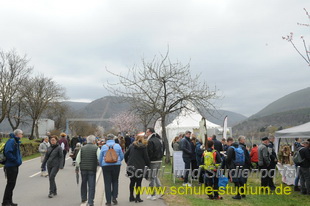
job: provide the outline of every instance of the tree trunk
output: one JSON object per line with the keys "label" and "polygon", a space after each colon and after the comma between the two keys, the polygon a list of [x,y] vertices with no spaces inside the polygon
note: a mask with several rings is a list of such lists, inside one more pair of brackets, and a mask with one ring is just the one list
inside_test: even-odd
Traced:
{"label": "tree trunk", "polygon": [[161,115],[161,120],[162,132],[162,136],[163,140],[166,153],[166,157],[165,162],[166,163],[170,164],[171,163],[170,156],[169,144],[166,132],[165,117],[165,115],[163,115],[162,117]]}
{"label": "tree trunk", "polygon": [[32,122],[31,133],[29,139],[34,139],[34,135],[33,137],[34,133],[35,123],[36,120],[34,118]]}
{"label": "tree trunk", "polygon": [[39,138],[39,133],[38,126],[38,122],[36,120],[35,126],[35,130],[36,138]]}

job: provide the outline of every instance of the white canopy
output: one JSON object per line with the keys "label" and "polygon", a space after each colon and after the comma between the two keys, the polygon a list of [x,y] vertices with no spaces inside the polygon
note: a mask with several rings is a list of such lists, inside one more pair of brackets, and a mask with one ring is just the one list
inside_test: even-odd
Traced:
{"label": "white canopy", "polygon": [[[279,149],[280,141],[281,138],[310,138],[310,122],[304,124],[290,128],[278,131],[275,134],[275,143],[274,141],[276,153],[278,153]],[[285,168],[289,170],[294,171],[294,166],[288,165],[281,165],[279,164],[277,165],[278,169],[282,169],[282,173],[280,170],[280,172],[282,176],[282,181],[288,185],[294,185],[295,177],[291,177],[288,172],[285,175],[285,171],[283,174],[283,169]]]}
{"label": "white canopy", "polygon": [[276,138],[277,137],[286,138],[297,138],[295,137],[304,138],[310,138],[310,122],[304,124],[290,128],[282,130],[279,131],[275,133]]}
{"label": "white canopy", "polygon": [[278,153],[280,139],[283,138],[310,138],[310,122],[306,123],[301,125],[286,129],[275,132],[275,143],[276,153]]}
{"label": "white canopy", "polygon": [[[170,154],[172,154],[172,149],[170,145],[172,141],[179,133],[183,132],[183,133],[188,130],[192,132],[195,130],[199,130],[200,125],[199,124],[203,116],[194,109],[191,109],[194,111],[188,111],[182,110],[180,113],[170,124],[166,126],[166,132],[169,144]],[[220,129],[221,127],[222,126],[218,125],[206,120],[206,124],[207,130],[216,128]],[[162,130],[160,122],[162,120],[158,119],[155,125],[155,131],[160,134]]]}

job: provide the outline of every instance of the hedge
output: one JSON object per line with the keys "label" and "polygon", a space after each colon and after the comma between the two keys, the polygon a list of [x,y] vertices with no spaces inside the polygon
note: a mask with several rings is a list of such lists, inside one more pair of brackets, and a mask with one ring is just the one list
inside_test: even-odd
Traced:
{"label": "hedge", "polygon": [[38,150],[40,143],[36,142],[29,142],[31,143],[27,142],[29,143],[21,143],[20,145],[20,149],[23,157],[29,156],[34,154],[38,153]]}

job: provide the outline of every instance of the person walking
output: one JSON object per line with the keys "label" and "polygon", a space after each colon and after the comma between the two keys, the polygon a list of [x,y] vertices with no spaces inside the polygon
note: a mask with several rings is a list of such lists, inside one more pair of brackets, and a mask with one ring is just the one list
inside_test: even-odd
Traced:
{"label": "person walking", "polygon": [[[300,189],[298,185],[299,185],[300,178],[297,170],[298,167],[295,163],[296,175],[294,183],[294,191],[300,191]],[[301,143],[302,139],[300,138],[295,138],[294,146],[293,147],[294,153],[295,153],[302,147]],[[287,159],[289,159],[288,157]]]}
{"label": "person walking", "polygon": [[61,148],[62,148],[63,152],[63,156],[64,160],[62,161],[63,163],[63,168],[65,165],[66,155],[69,151],[69,144],[66,137],[67,136],[66,133],[61,132],[63,133],[60,134],[61,138],[58,143]]}
{"label": "person walking", "polygon": [[59,169],[63,169],[63,161],[64,161],[62,148],[57,144],[58,137],[54,135],[50,138],[51,145],[48,149],[44,159],[41,166],[42,170],[46,166],[48,171],[49,181],[49,185],[50,183],[48,198],[52,198],[57,195],[57,188],[55,180],[57,174],[59,170]]}
{"label": "person walking", "polygon": [[300,165],[299,172],[301,188],[301,194],[306,195],[310,195],[310,142],[308,141],[304,141],[302,144],[304,147],[299,150],[300,155],[303,160],[303,161]]}
{"label": "person walking", "polygon": [[269,186],[271,190],[275,190],[276,188],[273,181],[274,174],[275,176],[276,166],[278,161],[274,146],[275,137],[274,136],[270,136],[269,139],[268,151],[270,156],[270,168],[268,169],[272,170],[270,172],[270,176],[268,186]]}
{"label": "person walking", "polygon": [[223,147],[222,143],[218,140],[217,141],[216,135],[212,135],[212,140],[214,143],[214,149],[218,151],[219,152],[223,151]]}
{"label": "person walking", "polygon": [[178,136],[176,136],[173,140],[171,144],[171,146],[174,152],[175,151],[180,151],[180,142],[181,138]]}
{"label": "person walking", "polygon": [[191,184],[187,181],[189,181],[188,177],[189,175],[189,171],[191,167],[190,168],[192,153],[192,149],[190,141],[191,132],[190,131],[186,131],[184,136],[181,141],[181,149],[183,152],[182,157],[185,164],[185,170],[184,181],[183,186],[187,186],[191,187]]}
{"label": "person walking", "polygon": [[192,134],[191,137],[191,142],[190,140],[191,148],[191,152],[192,150],[191,157],[191,174],[195,177],[199,176],[198,175],[198,167],[199,169],[196,157],[196,146],[199,141],[196,137],[195,134]]}
{"label": "person walking", "polygon": [[[42,143],[40,143],[39,147],[39,151],[41,155],[41,165],[45,157],[47,150],[50,146],[49,139],[49,137],[46,137],[44,138]],[[43,177],[47,177],[48,175],[46,171],[46,167],[42,169],[41,172],[41,176]]]}
{"label": "person walking", "polygon": [[205,171],[205,176],[206,182],[208,187],[212,187],[214,192],[211,192],[214,194],[208,194],[209,198],[210,199],[219,200],[223,199],[220,195],[219,197],[218,188],[219,188],[218,183],[219,179],[218,178],[217,171],[220,167],[222,160],[219,152],[213,149],[214,142],[211,139],[210,141],[206,141],[205,146],[206,149],[203,154],[204,160],[203,167]]}
{"label": "person walking", "polygon": [[258,167],[258,148],[256,144],[253,144],[253,146],[250,153],[252,168],[257,169]]}
{"label": "person walking", "polygon": [[[99,163],[102,168],[104,181],[105,193],[106,201],[106,205],[111,206],[112,201],[115,205],[118,204],[117,198],[118,196],[118,190],[119,178],[121,163],[124,157],[121,146],[118,144],[116,144],[114,138],[116,137],[112,134],[108,134],[106,144],[102,146],[99,158]],[[106,155],[108,153],[113,153],[115,152],[117,156],[116,162],[110,163],[105,161],[107,160]],[[109,152],[109,150],[114,150],[114,152],[112,151]]]}
{"label": "person walking", "polygon": [[[151,174],[149,178],[150,182],[149,187],[160,187],[161,183],[158,177],[158,173],[161,167],[164,150],[163,143],[159,135],[155,133],[155,132],[154,128],[148,128],[146,131],[146,136],[148,137],[147,150],[150,161],[150,166]],[[154,193],[147,197],[147,199],[156,200],[157,198]]]}
{"label": "person walking", "polygon": [[13,202],[13,191],[15,187],[17,178],[19,171],[19,167],[22,163],[22,159],[20,149],[20,139],[23,135],[23,131],[19,129],[15,129],[14,132],[10,134],[10,138],[6,143],[4,150],[5,158],[6,156],[6,161],[4,166],[4,170],[7,180],[6,188],[5,189],[2,204],[2,206],[17,206],[17,204]]}
{"label": "person walking", "polygon": [[[247,150],[246,143],[246,137],[242,135],[241,134],[238,138],[238,141],[239,145],[242,149],[244,153],[245,161],[244,160],[244,165],[242,165],[242,168],[244,172],[244,174],[248,174],[242,179],[244,185],[241,186],[244,186],[241,190],[242,193],[247,192],[243,190],[246,189],[246,185],[248,177],[247,176],[249,175],[251,167],[251,159],[249,151]],[[245,196],[246,195],[242,195],[243,199]]]}
{"label": "person walking", "polygon": [[134,190],[135,186],[137,188],[141,187],[141,185],[143,177],[143,171],[147,165],[148,168],[150,165],[150,160],[148,156],[146,144],[148,143],[144,140],[144,135],[137,135],[135,140],[126,152],[124,156],[125,161],[127,164],[127,170],[126,168],[127,173],[130,178],[130,183],[129,187],[130,193],[129,201],[131,202],[135,201],[136,202],[143,202],[140,197],[140,194],[136,194],[136,197],[134,197]]}
{"label": "person walking", "polygon": [[237,194],[231,198],[238,200],[239,200],[245,197],[244,191],[241,191],[240,187],[241,187],[245,184],[246,180],[240,174],[244,173],[243,172],[243,167],[245,163],[245,156],[244,151],[240,145],[236,142],[233,142],[233,139],[229,140],[233,143],[231,145],[227,150],[226,165],[227,167],[230,171],[228,175],[229,175],[230,181],[234,183],[236,188]]}
{"label": "person walking", "polygon": [[79,141],[77,137],[75,135],[71,140],[71,151],[73,152],[76,146]]}
{"label": "person walking", "polygon": [[267,187],[269,186],[270,178],[268,174],[269,174],[270,166],[271,162],[270,155],[268,151],[269,140],[268,137],[264,137],[263,139],[262,137],[262,143],[263,144],[259,145],[258,152],[258,156],[259,158],[258,162],[259,168],[261,171],[261,186],[263,187]]}
{"label": "person walking", "polygon": [[[97,147],[96,142],[96,137],[93,135],[91,135],[87,137],[87,144],[81,148],[77,155],[76,160],[76,172],[79,173],[79,168],[81,172],[82,181],[81,188],[81,197],[82,203],[85,203],[88,199],[88,206],[92,206],[94,205],[94,201],[96,184],[96,174],[100,153],[100,149]],[[87,196],[87,192],[88,190],[88,194]]]}

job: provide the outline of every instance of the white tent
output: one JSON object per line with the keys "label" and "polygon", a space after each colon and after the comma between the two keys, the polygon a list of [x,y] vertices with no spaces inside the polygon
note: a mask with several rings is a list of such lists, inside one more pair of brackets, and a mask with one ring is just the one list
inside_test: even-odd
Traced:
{"label": "white tent", "polygon": [[276,153],[278,153],[280,142],[282,137],[283,138],[310,138],[310,122],[304,124],[290,128],[278,131],[275,134],[275,143]]}
{"label": "white tent", "polygon": [[[170,147],[172,141],[179,133],[183,132],[183,133],[188,130],[192,132],[197,131],[199,131],[199,126],[200,128],[199,122],[201,121],[202,117],[196,110],[192,109],[194,111],[188,111],[182,110],[178,116],[168,125],[166,127],[166,131],[169,144],[170,154],[172,154],[172,150],[171,145]],[[221,126],[206,120],[206,124],[207,130],[216,129],[221,129]],[[155,127],[155,131],[160,134],[162,130],[161,127],[160,123],[160,119],[156,122]]]}
{"label": "white tent", "polygon": [[[289,139],[296,138],[310,138],[310,122],[304,124],[290,128],[278,131],[275,134],[275,147],[276,153],[278,153],[280,144],[282,138],[291,138]],[[283,165],[277,164],[278,168],[282,176],[282,181],[288,185],[294,185],[295,176],[290,176],[288,171],[285,175],[283,172],[285,170],[291,171],[295,171],[295,166],[291,165]]]}

